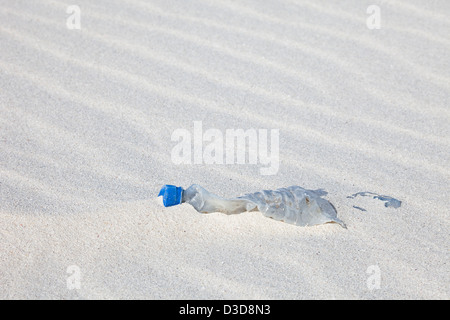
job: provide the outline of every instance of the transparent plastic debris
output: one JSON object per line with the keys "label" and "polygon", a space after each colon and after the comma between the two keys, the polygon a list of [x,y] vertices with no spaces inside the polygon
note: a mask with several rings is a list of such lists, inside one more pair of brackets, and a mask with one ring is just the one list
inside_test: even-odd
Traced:
{"label": "transparent plastic debris", "polygon": [[226,199],[211,193],[199,185],[194,184],[185,190],[180,187],[168,185],[164,186],[160,191],[159,196],[163,196],[164,205],[167,207],[183,203],[188,203],[194,207],[199,213],[207,213],[220,212],[226,214],[237,214],[248,211],[259,211],[265,216],[272,219],[300,226],[312,226],[332,222],[337,223],[346,229],[345,223],[337,218],[337,212],[333,205],[328,201],[321,197],[325,192],[318,190],[308,190],[298,186],[294,186],[272,190],[265,190],[241,196],[236,198]]}
{"label": "transparent plastic debris", "polygon": [[[386,207],[398,208],[401,207],[402,201],[399,200],[389,196],[384,195],[380,195],[376,193],[370,192],[359,192],[347,197],[347,198],[353,199],[359,196],[365,197],[370,196],[368,197],[373,197],[373,199],[377,199],[385,202],[384,205]],[[352,207],[355,207],[361,210],[362,208],[354,206]],[[364,208],[363,211],[367,211]]]}

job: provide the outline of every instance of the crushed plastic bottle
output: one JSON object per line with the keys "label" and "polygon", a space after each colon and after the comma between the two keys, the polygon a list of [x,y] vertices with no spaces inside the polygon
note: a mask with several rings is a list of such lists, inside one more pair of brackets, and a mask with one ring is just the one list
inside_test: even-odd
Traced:
{"label": "crushed plastic bottle", "polygon": [[190,203],[199,213],[206,213],[219,212],[227,214],[238,214],[247,211],[259,211],[265,216],[277,220],[300,226],[310,226],[332,222],[337,223],[346,228],[345,223],[337,218],[337,213],[332,204],[325,199],[320,197],[324,194],[317,191],[309,190],[296,186],[274,190],[266,190],[230,199],[223,198],[209,192],[199,185],[194,184],[185,190],[183,188],[170,185],[165,185],[160,191],[159,196],[163,196],[163,202],[165,207],[176,205],[183,203]]}

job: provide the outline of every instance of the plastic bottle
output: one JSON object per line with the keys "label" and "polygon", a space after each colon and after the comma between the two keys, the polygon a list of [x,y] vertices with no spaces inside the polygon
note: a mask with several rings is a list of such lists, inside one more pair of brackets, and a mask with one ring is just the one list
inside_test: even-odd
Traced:
{"label": "plastic bottle", "polygon": [[337,214],[335,209],[332,204],[325,199],[321,198],[322,193],[317,191],[309,190],[296,186],[274,190],[266,190],[230,199],[223,198],[209,192],[199,185],[194,184],[185,190],[183,188],[170,185],[165,185],[160,191],[159,196],[163,196],[163,202],[165,207],[176,205],[183,203],[188,203],[194,207],[198,212],[203,213],[221,212],[227,214],[238,214],[247,211],[259,211],[265,216],[277,220],[300,226],[309,226],[321,224],[329,222],[335,222],[346,228],[345,223],[337,218]]}

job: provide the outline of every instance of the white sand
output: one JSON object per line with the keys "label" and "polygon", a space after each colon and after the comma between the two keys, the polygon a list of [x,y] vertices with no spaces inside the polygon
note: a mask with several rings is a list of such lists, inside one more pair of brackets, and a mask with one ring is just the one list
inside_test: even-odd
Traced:
{"label": "white sand", "polygon": [[[321,1],[224,1],[214,0],[174,1],[102,0],[52,1],[0,1],[0,298],[101,299],[304,299],[450,299],[449,243],[450,118],[449,1],[347,1],[339,5]],[[187,187],[194,182],[221,196],[232,197],[260,190],[296,185],[312,189],[324,188],[348,229],[332,224],[302,228],[268,219],[255,212],[232,216],[220,214],[200,215],[189,204],[165,209],[156,195],[164,183]],[[280,166],[277,175],[261,176],[258,165],[174,165],[171,159],[171,133],[178,128],[192,130],[193,122],[202,120],[205,128],[280,129]],[[362,190],[387,195],[403,201],[400,209],[386,208],[379,199],[346,197]],[[81,9],[81,30],[68,30],[66,7],[77,3]],[[381,6],[381,29],[370,30],[366,25],[368,5]],[[79,289],[67,286],[78,276]],[[80,273],[67,273],[73,265]]]}

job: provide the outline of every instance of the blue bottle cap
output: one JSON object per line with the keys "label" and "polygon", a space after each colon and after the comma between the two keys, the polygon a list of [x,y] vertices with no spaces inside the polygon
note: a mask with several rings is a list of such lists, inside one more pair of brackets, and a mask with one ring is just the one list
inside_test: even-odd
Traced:
{"label": "blue bottle cap", "polygon": [[161,189],[158,196],[163,196],[163,203],[165,207],[173,206],[176,205],[181,204],[182,200],[183,187],[177,187],[173,185],[164,185]]}

